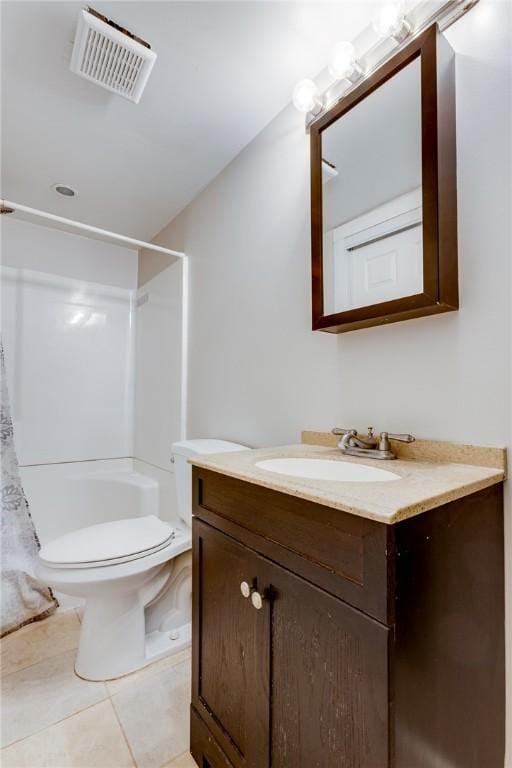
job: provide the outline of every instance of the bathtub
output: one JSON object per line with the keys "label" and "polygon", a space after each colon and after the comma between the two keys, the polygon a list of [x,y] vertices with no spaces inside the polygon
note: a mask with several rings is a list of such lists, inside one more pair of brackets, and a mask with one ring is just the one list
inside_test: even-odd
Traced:
{"label": "bathtub", "polygon": [[[171,523],[175,523],[178,517],[175,496],[174,476],[172,472],[163,470],[136,459],[124,458],[109,460],[99,460],[20,467],[21,479],[38,536],[42,545],[51,540],[79,528],[119,519],[153,514]],[[57,594],[61,606],[70,607],[80,604],[79,599]]]}

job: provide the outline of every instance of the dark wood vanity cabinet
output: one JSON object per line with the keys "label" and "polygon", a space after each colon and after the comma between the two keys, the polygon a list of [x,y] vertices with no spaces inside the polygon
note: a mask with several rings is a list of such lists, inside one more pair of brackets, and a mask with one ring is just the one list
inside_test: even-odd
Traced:
{"label": "dark wood vanity cabinet", "polygon": [[[206,524],[196,521],[194,541],[199,558],[197,574],[202,601],[200,611],[201,633],[201,658],[196,705],[202,715],[215,722],[219,743],[233,764],[257,768],[271,764],[277,768],[292,766],[337,766],[344,755],[348,765],[368,766],[387,765],[387,658],[389,630],[341,601]],[[240,583],[247,580],[264,596],[262,609],[254,608],[250,598],[244,599],[240,591]]]}
{"label": "dark wood vanity cabinet", "polygon": [[[193,677],[191,716],[191,751],[200,768],[483,768],[502,768],[504,760],[504,627],[502,487],[497,485],[390,527],[210,471],[194,468],[194,552]],[[244,581],[252,592],[247,598],[240,589]]]}

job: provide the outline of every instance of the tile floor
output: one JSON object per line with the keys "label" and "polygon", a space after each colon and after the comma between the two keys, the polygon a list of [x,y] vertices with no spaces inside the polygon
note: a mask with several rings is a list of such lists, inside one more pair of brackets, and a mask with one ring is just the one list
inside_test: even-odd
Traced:
{"label": "tile floor", "polygon": [[0,641],[1,701],[2,712],[0,761],[3,768],[198,768],[189,753],[190,650],[185,650],[126,677],[105,683],[83,681],[74,674],[74,659],[80,628],[78,613],[72,610],[58,613],[46,620],[29,625]]}

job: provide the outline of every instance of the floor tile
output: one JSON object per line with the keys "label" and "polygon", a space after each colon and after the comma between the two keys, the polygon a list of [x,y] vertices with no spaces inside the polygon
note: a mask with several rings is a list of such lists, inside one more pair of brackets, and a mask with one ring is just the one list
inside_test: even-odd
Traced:
{"label": "floor tile", "polygon": [[161,768],[198,768],[197,764],[192,757],[191,752],[186,752],[165,765]]}
{"label": "floor tile", "polygon": [[106,698],[108,694],[105,684],[85,681],[77,677],[74,673],[75,652],[71,651],[46,660],[6,676],[2,682],[2,746],[27,737]]}
{"label": "floor tile", "polygon": [[188,660],[189,666],[191,663],[191,649],[187,648],[182,651],[166,657],[149,665],[138,671],[114,680],[107,681],[106,684],[110,695],[114,695],[134,684],[138,685],[147,680],[150,675],[162,673],[165,670]]}
{"label": "floor tile", "polygon": [[74,609],[63,613],[58,612],[50,617],[38,622],[34,622],[7,636],[0,641],[0,669],[3,676],[37,663],[41,661],[77,647],[80,633],[80,624]]}
{"label": "floor tile", "polygon": [[2,750],[1,755],[2,768],[134,768],[133,760],[114,712],[111,703],[107,700],[77,714],[30,737],[16,743]]}
{"label": "floor tile", "polygon": [[137,685],[127,686],[112,697],[112,701],[136,762],[138,768],[159,768],[186,751],[189,747],[190,664],[187,660],[139,681]]}

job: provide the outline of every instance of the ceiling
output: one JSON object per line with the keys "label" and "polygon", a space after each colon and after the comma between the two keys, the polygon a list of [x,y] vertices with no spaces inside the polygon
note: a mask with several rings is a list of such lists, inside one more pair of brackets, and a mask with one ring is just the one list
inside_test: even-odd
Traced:
{"label": "ceiling", "polygon": [[[153,2],[95,2],[93,7],[150,42],[158,57],[146,89],[138,105],[103,90],[68,71],[76,21],[83,2],[24,2],[2,1],[2,197],[137,238],[149,240],[197,195],[288,102],[295,82],[302,77],[314,76],[325,67],[329,47],[339,39],[352,39],[369,21],[375,4],[357,0],[338,2]],[[50,187],[58,181],[76,188],[79,194],[75,199],[60,198]]]}

